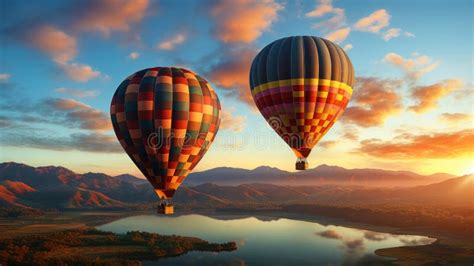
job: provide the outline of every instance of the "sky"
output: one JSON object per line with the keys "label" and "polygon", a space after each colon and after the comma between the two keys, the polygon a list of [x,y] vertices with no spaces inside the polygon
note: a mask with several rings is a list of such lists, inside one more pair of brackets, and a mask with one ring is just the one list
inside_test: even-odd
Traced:
{"label": "sky", "polygon": [[324,37],[340,45],[348,54],[354,66],[356,77],[353,96],[345,113],[314,149],[308,159],[311,167],[326,164],[350,168],[375,168],[412,171],[423,174],[442,172],[460,175],[474,172],[473,51],[473,5],[471,0],[445,1],[367,1],[317,0],[281,1],[276,0],[156,1],[143,0],[27,1],[0,1],[0,161],[15,161],[35,166],[46,165],[60,165],[78,172],[102,172],[114,175],[124,173],[141,175],[118,143],[111,127],[109,108],[112,96],[120,82],[135,71],[154,66],[177,66],[191,69],[208,80],[219,96],[222,107],[222,123],[214,143],[194,171],[199,171],[224,166],[252,169],[264,165],[294,171],[295,155],[265,121],[253,103],[248,82],[249,69],[254,56],[267,44],[284,36],[309,35]]}

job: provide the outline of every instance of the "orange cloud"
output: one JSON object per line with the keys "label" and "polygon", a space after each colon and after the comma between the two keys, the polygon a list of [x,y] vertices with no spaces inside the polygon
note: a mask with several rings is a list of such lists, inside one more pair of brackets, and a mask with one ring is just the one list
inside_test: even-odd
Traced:
{"label": "orange cloud", "polygon": [[327,140],[329,141],[322,141],[318,143],[318,146],[325,149],[330,148],[331,148],[337,145],[337,141],[331,140]]}
{"label": "orange cloud", "polygon": [[256,0],[218,0],[214,6],[212,6],[210,14],[216,19],[216,28],[215,33],[220,40],[226,43],[232,43],[237,42],[246,43],[250,43],[257,39],[261,35],[263,31],[267,30],[276,19],[278,11],[282,10],[283,6],[272,0],[264,0],[260,1]]}
{"label": "orange cloud", "polygon": [[406,59],[398,54],[394,53],[389,53],[384,56],[384,61],[389,63],[403,70],[410,79],[418,79],[437,68],[439,65],[439,61],[433,61],[433,59],[425,55],[419,55],[415,53],[413,54],[413,58]]}
{"label": "orange cloud", "polygon": [[320,0],[316,8],[310,12],[306,13],[306,17],[321,17],[327,14],[332,14],[332,17],[322,22],[315,24],[313,28],[319,28],[325,31],[328,30],[334,30],[341,27],[341,26],[345,25],[346,21],[345,13],[344,9],[338,8],[333,7],[331,0]]}
{"label": "orange cloud", "polygon": [[428,111],[437,107],[437,102],[442,98],[449,94],[453,91],[460,88],[464,85],[461,80],[446,80],[439,83],[437,83],[427,86],[420,86],[413,88],[411,92],[411,96],[417,101],[417,104],[409,107],[409,110],[413,111],[417,113],[423,113]]}
{"label": "orange cloud", "polygon": [[89,80],[100,76],[101,73],[90,66],[83,64],[75,63],[71,62],[76,56],[78,52],[76,38],[64,32],[53,26],[45,25],[47,26],[41,26],[30,29],[22,38],[28,42],[28,45],[30,45],[49,55],[56,64],[59,70],[68,77],[76,81],[85,82]]}
{"label": "orange cloud", "polygon": [[474,131],[470,130],[457,131],[459,132],[426,134],[422,135],[415,135],[405,134],[396,138],[397,141],[366,140],[362,142],[358,151],[371,156],[389,159],[427,159],[454,158],[464,156],[472,156],[474,149]]}
{"label": "orange cloud", "polygon": [[81,82],[85,82],[90,80],[98,77],[102,74],[99,71],[92,69],[92,67],[88,65],[76,63],[62,63],[58,64],[59,69],[70,78],[73,80]]}
{"label": "orange cloud", "polygon": [[72,99],[55,98],[46,100],[45,105],[51,107],[53,112],[56,110],[61,112],[57,114],[66,117],[66,122],[73,125],[77,125],[79,128],[91,130],[109,130],[112,128],[109,116],[103,112],[90,106],[78,101]]}
{"label": "orange cloud", "polygon": [[386,41],[388,41],[391,39],[401,36],[403,32],[403,36],[408,37],[415,37],[415,35],[413,33],[405,31],[404,33],[401,28],[391,28],[382,34],[382,38]]}
{"label": "orange cloud", "polygon": [[442,113],[440,117],[440,121],[441,120],[448,123],[459,123],[468,122],[472,120],[473,120],[474,116],[472,114],[466,113]]}
{"label": "orange cloud", "polygon": [[398,37],[401,33],[401,29],[399,28],[392,28],[383,33],[383,37],[382,37],[385,41],[389,41],[390,39]]}
{"label": "orange cloud", "polygon": [[223,110],[222,112],[222,116],[220,125],[220,129],[228,129],[235,132],[239,132],[243,130],[244,126],[245,126],[246,118],[245,116],[235,116],[229,111]]}
{"label": "orange cloud", "polygon": [[145,16],[148,9],[149,1],[147,0],[101,0],[92,2],[92,4],[83,8],[84,11],[81,14],[73,23],[73,28],[80,31],[96,31],[101,32],[106,35],[109,35],[111,31],[119,31],[126,32],[130,30],[131,25],[140,21]]}
{"label": "orange cloud", "polygon": [[27,38],[29,42],[29,44],[35,47],[51,56],[55,62],[60,63],[65,63],[71,60],[76,56],[77,52],[77,43],[75,37],[69,35],[55,27],[51,26],[42,26],[35,29],[31,32]]}
{"label": "orange cloud", "polygon": [[370,32],[377,33],[382,29],[388,26],[390,22],[391,17],[385,9],[381,9],[374,12],[368,16],[363,18],[359,20],[355,23],[354,27],[356,30]]}
{"label": "orange cloud", "polygon": [[334,11],[334,7],[332,5],[332,1],[330,0],[321,0],[317,1],[319,2],[318,6],[313,10],[307,13],[306,14],[307,17],[320,17],[325,15],[326,14],[331,13]]}
{"label": "orange cloud", "polygon": [[227,53],[219,63],[213,66],[206,76],[217,86],[226,90],[231,94],[237,95],[240,100],[252,106],[255,106],[250,90],[248,82],[251,63],[256,53],[255,49],[251,48],[236,48],[238,49],[233,49]]}
{"label": "orange cloud", "polygon": [[87,109],[91,107],[79,101],[72,99],[65,99],[59,98],[61,99],[51,99],[47,101],[48,104],[53,107],[60,110],[64,110],[83,109]]}
{"label": "orange cloud", "polygon": [[390,235],[385,233],[381,233],[370,231],[365,231],[364,234],[364,238],[368,240],[375,241],[382,241],[388,239],[388,238]]}
{"label": "orange cloud", "polygon": [[171,38],[159,43],[157,46],[157,48],[164,50],[172,50],[174,49],[176,45],[178,45],[182,43],[186,40],[186,36],[183,34],[177,34]]}
{"label": "orange cloud", "polygon": [[353,101],[356,105],[347,108],[342,118],[344,121],[354,123],[363,127],[369,127],[381,125],[389,117],[399,113],[402,109],[402,98],[395,92],[402,83],[400,80],[384,80],[370,77],[368,78],[359,78],[357,79],[352,102]]}
{"label": "orange cloud", "polygon": [[357,129],[355,127],[347,125],[344,125],[342,135],[341,134],[342,139],[345,139],[353,141],[357,141],[359,137],[358,135],[359,133]]}
{"label": "orange cloud", "polygon": [[343,242],[346,247],[352,252],[354,252],[358,250],[361,250],[365,248],[363,239],[355,239],[351,240],[346,240]]}
{"label": "orange cloud", "polygon": [[333,230],[326,230],[321,232],[315,233],[318,235],[326,238],[333,239],[343,239],[343,236],[338,233],[337,231]]}
{"label": "orange cloud", "polygon": [[348,36],[351,30],[350,27],[346,27],[346,28],[339,29],[326,35],[325,38],[332,41],[336,43],[339,43],[345,40]]}

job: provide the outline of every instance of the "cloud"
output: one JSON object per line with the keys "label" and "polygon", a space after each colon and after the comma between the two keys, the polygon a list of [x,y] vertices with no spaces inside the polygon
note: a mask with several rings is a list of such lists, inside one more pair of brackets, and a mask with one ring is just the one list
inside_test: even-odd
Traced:
{"label": "cloud", "polygon": [[427,245],[433,243],[435,240],[431,238],[425,237],[417,237],[403,236],[399,236],[399,241],[406,245],[411,246]]}
{"label": "cloud", "polygon": [[364,238],[368,240],[377,241],[382,241],[388,239],[389,235],[390,234],[374,232],[370,231],[365,231],[364,234]]}
{"label": "cloud", "polygon": [[85,82],[89,80],[100,76],[100,72],[93,69],[88,65],[71,62],[76,56],[78,52],[76,38],[64,32],[53,26],[47,25],[35,27],[31,29],[27,29],[21,39],[31,46],[49,55],[60,71],[63,74],[75,81]]}
{"label": "cloud", "polygon": [[336,43],[339,43],[345,40],[348,36],[351,30],[351,28],[350,27],[346,27],[337,30],[326,35],[325,38]]}
{"label": "cloud", "polygon": [[348,240],[344,241],[344,245],[349,249],[353,251],[363,249],[364,247],[364,240],[362,239],[355,239],[351,240]]}
{"label": "cloud", "polygon": [[139,58],[140,56],[141,55],[137,52],[131,52],[128,57],[133,60],[135,60]]}
{"label": "cloud", "polygon": [[97,1],[89,1],[81,2],[81,6],[78,7],[77,15],[72,14],[73,18],[72,27],[74,30],[90,32],[100,32],[107,36],[113,31],[128,32],[133,24],[140,22],[145,17],[149,4],[149,0],[99,0]]}
{"label": "cloud", "polygon": [[449,94],[455,90],[459,89],[463,86],[463,82],[460,80],[444,80],[444,81],[427,86],[418,86],[412,89],[411,96],[418,102],[414,105],[409,107],[409,110],[413,111],[417,113],[424,113],[432,109],[436,108],[439,100]]}
{"label": "cloud", "polygon": [[[38,19],[31,19],[8,28],[6,32],[14,38],[47,54],[56,62],[61,70],[67,75],[77,81],[85,81],[98,76],[98,72],[93,70],[85,64],[71,63],[78,53],[76,36],[81,32],[101,32],[105,36],[109,36],[112,31],[116,31],[129,33],[132,26],[141,21],[145,16],[149,10],[149,0],[104,0],[86,1],[77,1],[67,4],[59,10],[55,10],[50,14],[41,14],[50,16],[47,20],[42,18]],[[53,19],[59,26],[49,24]],[[71,71],[79,71],[78,75],[72,75]],[[133,33],[134,37],[138,33]]]}
{"label": "cloud", "polygon": [[160,42],[157,46],[158,49],[167,50],[172,50],[174,49],[176,45],[178,45],[182,43],[186,40],[186,36],[183,34],[177,34],[171,38],[164,41]]}
{"label": "cloud", "polygon": [[103,130],[108,130],[112,129],[109,115],[84,103],[73,99],[61,98],[47,98],[36,102],[32,102],[27,99],[20,99],[4,101],[0,102],[0,108],[9,113],[8,116],[15,121],[31,124],[51,124],[75,129],[92,130],[90,131]]}
{"label": "cloud", "polygon": [[391,17],[385,9],[381,9],[374,12],[368,16],[360,19],[354,25],[355,30],[377,33],[382,29],[388,26],[390,22]]}
{"label": "cloud", "polygon": [[93,67],[85,64],[73,63],[59,63],[58,66],[62,73],[63,73],[71,79],[77,81],[82,82],[86,82],[92,79],[99,77],[102,73],[98,71],[91,68]]}
{"label": "cloud", "polygon": [[403,29],[397,28],[391,28],[389,29],[383,33],[382,34],[382,38],[386,41],[388,41],[392,39],[401,36],[403,33],[403,36],[408,37],[415,37],[415,35],[413,33],[405,31],[405,32],[401,30]]}
{"label": "cloud", "polygon": [[10,74],[6,73],[0,73],[0,82],[4,82],[9,80],[11,76]]}
{"label": "cloud", "polygon": [[96,132],[86,134],[80,133],[71,134],[71,140],[69,147],[75,149],[84,151],[95,152],[109,152],[118,153],[123,152],[123,148],[119,145],[117,140],[115,136],[109,135],[104,134]]}
{"label": "cloud", "polygon": [[335,8],[333,12],[334,15],[330,18],[326,20],[316,24],[313,27],[321,29],[325,31],[330,30],[334,30],[343,26],[346,24],[346,19],[345,12],[344,10],[339,8]]}
{"label": "cloud", "polygon": [[384,56],[384,61],[387,62],[404,71],[409,79],[416,80],[420,78],[424,75],[432,71],[438,67],[440,61],[433,61],[433,59],[425,55],[420,55],[415,53],[412,58],[404,58],[398,54],[394,53],[389,53]]}
{"label": "cloud", "polygon": [[225,90],[228,94],[235,95],[242,101],[252,106],[255,106],[249,87],[248,81],[250,68],[253,59],[256,54],[255,48],[245,47],[243,48],[234,48],[223,52],[221,59],[217,64],[213,65],[206,75],[216,86]]}
{"label": "cloud", "polygon": [[353,47],[353,45],[349,43],[350,44],[346,44],[343,48],[346,52],[352,49]]}
{"label": "cloud", "polygon": [[277,18],[278,11],[282,10],[283,6],[272,0],[218,0],[210,9],[210,14],[216,21],[215,33],[219,40],[225,43],[251,43],[261,36],[262,32],[269,29],[271,25]]}
{"label": "cloud", "polygon": [[245,126],[246,118],[245,116],[234,116],[231,112],[223,110],[222,112],[222,116],[220,125],[220,129],[228,129],[235,132],[239,132],[242,131]]}
{"label": "cloud", "polygon": [[43,107],[43,110],[49,115],[48,119],[53,119],[52,122],[59,124],[65,124],[75,128],[78,128],[90,130],[109,130],[112,128],[109,116],[101,111],[83,103],[72,99],[56,98],[50,98],[42,101],[40,108]]}
{"label": "cloud", "polygon": [[[48,98],[34,102],[28,99],[23,99],[19,98],[0,101],[0,107],[6,116],[0,117],[0,127],[7,128],[8,132],[0,140],[0,145],[5,146],[23,147],[63,151],[75,150],[95,152],[119,152],[123,151],[113,135],[109,134],[112,128],[109,115],[82,102],[73,99],[57,98]],[[53,128],[49,127],[45,127],[45,125],[53,125]],[[64,128],[71,129],[65,131]],[[56,129],[59,127],[63,129]]]}
{"label": "cloud", "polygon": [[317,5],[315,9],[307,13],[306,12],[306,17],[321,17],[327,14],[331,14],[333,16],[328,19],[314,25],[313,27],[321,29],[325,31],[338,29],[346,24],[346,18],[344,9],[338,8],[333,7],[331,0],[320,0]]}
{"label": "cloud", "polygon": [[464,156],[472,156],[474,149],[474,131],[470,130],[457,131],[458,132],[424,134],[420,135],[406,134],[396,137],[396,141],[383,141],[374,139],[362,141],[361,146],[357,151],[375,157],[390,159],[410,159],[412,160],[427,159],[454,158]]}
{"label": "cloud", "polygon": [[333,230],[324,230],[326,231],[322,231],[315,234],[321,236],[329,239],[343,239],[343,236],[338,233],[337,231]]}
{"label": "cloud", "polygon": [[12,127],[15,123],[9,118],[4,116],[0,116],[0,128],[7,128]]}
{"label": "cloud", "polygon": [[67,151],[74,150],[90,152],[120,153],[124,151],[114,136],[104,134],[99,132],[79,133],[74,133],[68,136],[58,136],[55,134],[39,134],[38,132],[25,134],[24,132],[15,132],[15,134],[6,134],[5,138],[0,138],[0,144],[3,146],[24,147],[42,149],[60,151]]}
{"label": "cloud", "polygon": [[69,95],[74,96],[80,98],[92,97],[96,97],[99,93],[98,91],[94,90],[87,90],[75,89],[60,87],[55,90],[55,92]]}
{"label": "cloud", "polygon": [[393,38],[400,36],[401,32],[401,29],[399,28],[391,28],[384,33],[382,38],[386,41],[388,41]]}
{"label": "cloud", "polygon": [[330,140],[326,141],[322,141],[318,143],[318,146],[323,148],[326,149],[331,148],[337,145],[337,141],[333,140]]}
{"label": "cloud", "polygon": [[472,121],[474,118],[474,117],[472,114],[468,113],[442,113],[439,118],[440,120],[445,122],[448,123],[462,123]]}
{"label": "cloud", "polygon": [[51,98],[45,101],[47,105],[59,110],[63,110],[84,109],[90,108],[89,106],[81,102],[71,99],[53,98]]}
{"label": "cloud", "polygon": [[342,118],[344,121],[356,124],[357,126],[368,127],[382,125],[388,117],[398,114],[402,109],[402,101],[401,96],[396,93],[398,87],[402,84],[401,80],[380,79],[372,77],[361,77],[363,78],[358,78],[354,89],[353,102],[355,105],[347,108]]}
{"label": "cloud", "polygon": [[416,37],[415,34],[411,33],[412,32],[405,31],[404,34],[404,36],[409,37]]}
{"label": "cloud", "polygon": [[342,139],[346,139],[352,141],[357,141],[359,137],[358,136],[359,133],[356,127],[349,125],[348,126],[347,124],[343,126],[343,130],[341,136]]}
{"label": "cloud", "polygon": [[334,7],[332,5],[332,1],[330,0],[319,0],[318,3],[319,3],[315,9],[307,13],[306,14],[307,17],[320,17],[325,15],[326,14],[331,13],[334,11]]}
{"label": "cloud", "polygon": [[76,56],[77,52],[77,43],[76,38],[64,32],[53,26],[46,25],[38,27],[33,30],[28,34],[27,39],[28,43],[34,47],[44,52],[53,58],[54,61],[58,63],[65,63],[71,60]]}

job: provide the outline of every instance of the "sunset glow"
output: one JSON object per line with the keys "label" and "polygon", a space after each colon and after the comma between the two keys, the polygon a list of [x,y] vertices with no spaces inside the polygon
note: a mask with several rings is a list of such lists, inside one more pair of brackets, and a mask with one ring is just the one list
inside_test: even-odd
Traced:
{"label": "sunset glow", "polygon": [[[182,9],[182,1],[158,1],[137,0],[128,2],[126,9],[112,1],[88,2],[80,7],[63,1],[14,3],[2,20],[2,63],[0,67],[1,104],[0,119],[0,160],[21,162],[37,166],[54,164],[68,167],[78,172],[92,171],[113,174],[127,173],[141,175],[119,145],[111,129],[109,107],[113,92],[124,78],[138,70],[148,67],[174,65],[192,69],[210,81],[220,98],[223,110],[223,120],[214,144],[195,170],[199,171],[222,166],[252,169],[265,164],[290,171],[294,169],[293,153],[270,128],[258,112],[253,102],[248,80],[251,61],[259,50],[274,40],[290,35],[311,35],[329,38],[343,47],[351,59],[356,75],[353,97],[345,113],[309,156],[310,167],[326,164],[352,168],[377,168],[412,171],[425,174],[444,172],[456,175],[473,173],[474,139],[473,126],[472,47],[471,28],[465,25],[472,25],[472,2],[460,1],[455,5],[441,1],[421,1],[414,5],[391,2],[365,2],[364,6],[352,1],[222,1],[201,3],[190,0],[186,9]],[[432,40],[440,35],[456,47]],[[29,14],[32,19],[23,20]]]}

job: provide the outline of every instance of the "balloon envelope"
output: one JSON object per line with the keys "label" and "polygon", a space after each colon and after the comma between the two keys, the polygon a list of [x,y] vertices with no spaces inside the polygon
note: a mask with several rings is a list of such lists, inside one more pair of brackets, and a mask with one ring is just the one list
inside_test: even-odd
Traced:
{"label": "balloon envelope", "polygon": [[132,160],[153,186],[158,196],[162,199],[167,199],[171,198],[179,186],[205,154],[216,135],[220,123],[221,109],[218,97],[206,80],[187,69],[171,67],[156,67],[142,70],[133,74],[123,81],[117,89],[113,97],[111,105],[111,119],[115,133],[121,145]]}
{"label": "balloon envelope", "polygon": [[260,51],[254,59],[250,71],[250,88],[255,102],[259,110],[270,125],[277,133],[291,148],[299,159],[305,161],[311,150],[328,131],[342,114],[351,98],[354,79],[354,72],[352,64],[345,51],[332,42],[319,37],[307,36],[294,36],[277,40],[269,44]]}

